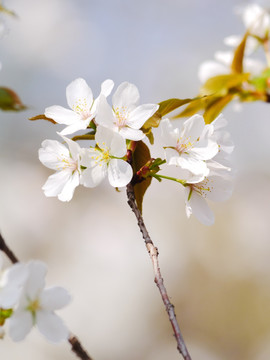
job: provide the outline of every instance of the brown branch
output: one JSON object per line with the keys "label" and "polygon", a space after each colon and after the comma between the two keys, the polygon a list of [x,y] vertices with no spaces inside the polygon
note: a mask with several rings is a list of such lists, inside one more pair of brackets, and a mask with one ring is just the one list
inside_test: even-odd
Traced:
{"label": "brown branch", "polygon": [[71,348],[72,351],[82,360],[93,360],[82,347],[78,339],[74,336],[70,336],[68,340],[72,347]]}
{"label": "brown branch", "polygon": [[20,261],[18,259],[7,245],[2,236],[0,232],[0,250],[2,250],[7,256],[14,265],[16,263]]}
{"label": "brown branch", "polygon": [[[68,340],[71,345],[71,350],[82,360],[93,360],[87,353],[83,348],[79,341],[74,335],[70,336]],[[13,264],[19,262],[18,258],[17,258],[8,246],[0,232],[0,250],[2,250],[7,256]]]}
{"label": "brown branch", "polygon": [[164,304],[170,320],[177,343],[177,348],[182,355],[185,360],[192,360],[190,355],[188,351],[181,333],[179,325],[177,321],[174,306],[170,301],[164,283],[161,273],[158,258],[158,249],[154,245],[145,226],[143,218],[137,206],[133,187],[130,183],[127,186],[127,191],[128,203],[135,215],[137,219],[139,227],[145,242],[146,247],[151,259],[153,267],[155,278],[154,280],[159,290]]}

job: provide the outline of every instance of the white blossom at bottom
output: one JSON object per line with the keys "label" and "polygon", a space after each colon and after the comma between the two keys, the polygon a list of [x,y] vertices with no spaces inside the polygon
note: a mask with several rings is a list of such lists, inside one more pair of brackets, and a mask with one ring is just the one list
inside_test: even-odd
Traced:
{"label": "white blossom at bottom", "polygon": [[25,265],[18,263],[11,266],[2,271],[3,259],[0,253],[0,272],[1,270],[0,277],[0,308],[7,309],[13,308],[17,302],[19,298],[24,284],[28,276],[28,272]]}
{"label": "white blossom at bottom", "polygon": [[32,261],[27,265],[29,272],[29,276],[24,286],[22,294],[18,304],[9,320],[9,334],[14,341],[20,341],[24,339],[35,324],[40,332],[50,341],[55,343],[69,339],[68,338],[69,332],[62,319],[53,312],[65,306],[70,302],[70,295],[63,287],[53,287],[44,289],[45,283],[45,276],[47,271],[47,267],[43,262],[37,261]]}
{"label": "white blossom at bottom", "polygon": [[220,171],[220,176],[218,176],[218,168],[214,174],[210,173],[210,175],[206,177],[202,181],[198,182],[192,182],[192,179],[187,181],[185,188],[185,197],[186,213],[189,219],[192,213],[202,224],[207,225],[212,225],[215,219],[214,215],[208,204],[207,200],[215,202],[219,202],[227,200],[232,194],[233,186],[230,176],[227,173],[224,177],[224,172]]}

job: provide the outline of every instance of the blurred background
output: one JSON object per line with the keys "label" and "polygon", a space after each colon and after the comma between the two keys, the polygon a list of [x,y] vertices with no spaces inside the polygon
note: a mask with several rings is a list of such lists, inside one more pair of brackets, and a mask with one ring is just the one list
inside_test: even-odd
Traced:
{"label": "blurred background", "polygon": [[[95,95],[99,94],[101,81],[112,78],[117,86],[124,80],[138,85],[142,103],[158,102],[173,97],[195,97],[200,86],[197,74],[199,63],[212,58],[215,51],[226,49],[222,39],[226,36],[245,32],[240,18],[234,14],[234,6],[248,3],[242,1],[188,0],[6,0],[4,6],[16,12],[18,18],[5,17],[6,33],[0,41],[1,85],[9,87],[16,91],[29,109],[19,113],[0,112],[0,229],[5,239],[21,260],[40,259],[48,264],[47,286],[62,285],[69,290],[73,298],[71,305],[59,312],[72,332],[76,334],[95,360],[150,360],[179,359],[175,341],[157,289],[153,281],[152,267],[135,219],[126,202],[125,189],[118,193],[105,182],[96,189],[77,188],[71,203],[61,203],[57,198],[46,198],[40,188],[52,172],[38,161],[38,150],[44,139],[58,139],[56,132],[63,128],[46,122],[29,122],[29,117],[44,113],[44,108],[55,104],[66,106],[65,90],[67,85],[78,76],[85,78]],[[235,145],[233,163],[236,171],[235,188],[232,198],[225,203],[211,205],[217,219],[212,227],[202,226],[195,218],[186,219],[182,189],[176,184],[165,182],[152,184],[145,197],[144,216],[147,227],[160,253],[160,263],[167,290],[175,307],[182,331],[193,360],[270,360],[270,146],[270,105],[261,103],[245,104],[241,112],[234,112],[232,106],[224,110]],[[57,360],[75,359],[68,344],[51,345],[34,329],[23,343],[12,343],[7,336],[1,343],[1,358],[15,360],[23,358],[43,360],[50,358]]]}

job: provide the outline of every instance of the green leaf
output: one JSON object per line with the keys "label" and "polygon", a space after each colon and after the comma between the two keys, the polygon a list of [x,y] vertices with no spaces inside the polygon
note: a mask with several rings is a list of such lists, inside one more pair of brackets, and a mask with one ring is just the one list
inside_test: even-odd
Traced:
{"label": "green leaf", "polygon": [[200,91],[201,95],[208,95],[223,96],[227,94],[229,90],[238,86],[249,79],[250,75],[250,74],[246,73],[238,74],[240,73],[237,73],[233,74],[219,75],[208,79],[203,86],[202,86]]}
{"label": "green leaf", "polygon": [[152,127],[158,127],[162,117],[182,106],[194,100],[195,99],[182,99],[173,98],[166,100],[159,103],[159,108],[153,116],[146,121],[143,127],[143,129],[148,129]]}
{"label": "green leaf", "polygon": [[45,120],[50,122],[54,124],[56,124],[56,122],[52,119],[47,117],[43,114],[40,115],[38,115],[30,118],[28,119],[32,121],[39,120]]}
{"label": "green leaf", "polygon": [[231,68],[234,73],[243,73],[243,61],[245,50],[246,43],[248,35],[248,33],[246,33],[243,38],[241,42],[236,49],[234,53],[234,57],[231,66]]}
{"label": "green leaf", "polygon": [[4,309],[0,308],[0,326],[3,326],[5,322],[5,320],[11,316],[13,312],[13,310],[11,309]]}
{"label": "green leaf", "polygon": [[189,104],[187,106],[182,112],[172,117],[172,119],[176,119],[176,118],[192,116],[193,115],[199,111],[205,108],[205,105],[206,97],[202,97],[200,98],[196,98],[198,99],[194,100]]}
{"label": "green leaf", "polygon": [[95,134],[88,133],[88,134],[79,135],[72,137],[73,142],[74,141],[83,140],[95,140]]}
{"label": "green leaf", "polygon": [[162,117],[158,111],[156,113],[145,122],[142,128],[142,130],[147,130],[153,127],[158,127],[160,122],[162,118]]}
{"label": "green leaf", "polygon": [[[133,159],[132,164],[135,175],[151,158],[151,155],[149,150],[147,146],[144,142],[140,141],[136,143],[136,148],[133,154]],[[134,190],[136,202],[139,209],[142,214],[142,208],[143,198],[147,189],[150,185],[151,183],[152,177],[148,177],[139,183],[134,184]]]}
{"label": "green leaf", "polygon": [[158,111],[161,116],[163,116],[184,105],[194,100],[189,98],[185,99],[181,99],[173,98],[164,101],[160,103],[159,104],[160,107],[159,107]]}
{"label": "green leaf", "polygon": [[270,73],[270,68],[268,68],[264,70],[261,75],[254,78],[250,80],[250,83],[255,86],[256,90],[261,91],[265,91],[268,87],[269,89],[268,81],[269,83]]}
{"label": "green leaf", "polygon": [[220,113],[227,104],[233,99],[234,95],[230,94],[227,95],[223,97],[221,97],[216,98],[211,102],[207,106],[203,116],[206,124],[210,124]]}
{"label": "green leaf", "polygon": [[1,109],[5,111],[20,111],[26,109],[26,106],[22,104],[22,103],[18,95],[12,90],[8,88],[2,87],[0,87],[0,109]]}

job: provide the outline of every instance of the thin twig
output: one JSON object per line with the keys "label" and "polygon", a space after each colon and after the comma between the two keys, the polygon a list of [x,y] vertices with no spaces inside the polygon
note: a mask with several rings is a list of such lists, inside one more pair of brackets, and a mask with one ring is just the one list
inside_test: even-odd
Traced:
{"label": "thin twig", "polygon": [[0,250],[2,250],[7,256],[14,265],[16,263],[20,261],[18,259],[7,245],[2,236],[0,232]]}
{"label": "thin twig", "polygon": [[129,183],[127,186],[127,191],[128,203],[135,215],[137,219],[139,227],[145,242],[146,247],[151,259],[153,267],[155,278],[154,280],[159,290],[171,323],[177,343],[177,348],[185,360],[192,360],[190,355],[188,351],[181,333],[179,325],[175,315],[174,305],[170,302],[169,297],[167,293],[161,273],[158,258],[158,249],[154,245],[145,226],[143,218],[137,206],[135,198],[133,186]]}
{"label": "thin twig", "polygon": [[[71,350],[82,360],[93,360],[87,353],[83,348],[78,339],[73,335],[71,336],[70,336],[68,340],[71,345]],[[17,258],[8,246],[0,232],[0,250],[2,250],[7,256],[13,264],[19,262],[18,258]]]}
{"label": "thin twig", "polygon": [[92,360],[92,359],[82,347],[78,339],[74,336],[70,336],[68,340],[72,347],[72,351],[82,360]]}

